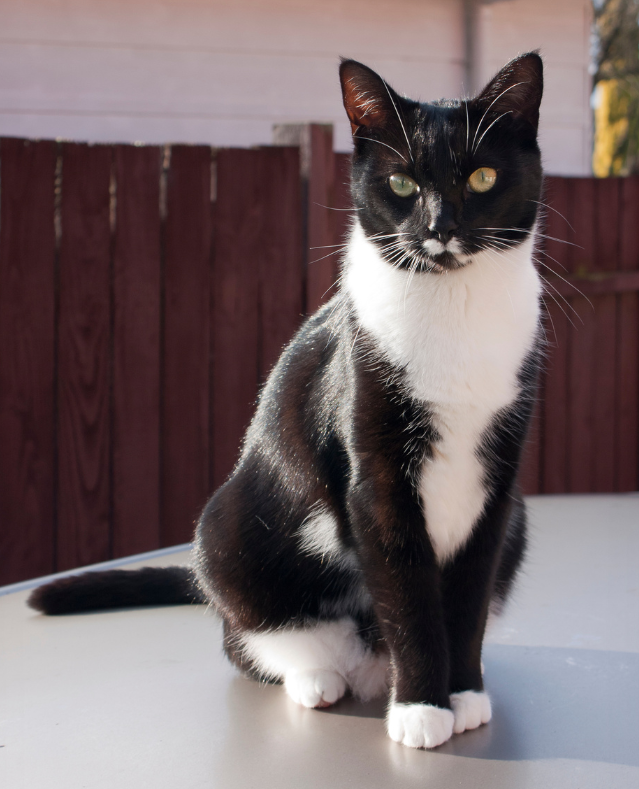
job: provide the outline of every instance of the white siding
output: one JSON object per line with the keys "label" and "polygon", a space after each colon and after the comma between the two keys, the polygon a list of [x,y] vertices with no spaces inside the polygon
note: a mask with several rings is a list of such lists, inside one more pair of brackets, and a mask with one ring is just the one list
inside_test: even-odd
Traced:
{"label": "white siding", "polygon": [[478,23],[479,54],[478,59],[479,82],[487,81],[505,62],[519,53],[539,48],[545,62],[545,90],[541,113],[540,136],[546,172],[573,176],[591,174],[592,128],[592,116],[590,106],[591,80],[588,69],[592,10],[591,0],[508,0],[481,6]]}
{"label": "white siding", "polygon": [[103,140],[185,141],[243,145],[269,143],[273,123],[315,120],[335,123],[337,146],[347,151],[351,141],[341,102],[337,76],[338,55],[356,57],[378,69],[402,91],[425,98],[457,94],[463,73],[463,36],[461,2],[452,0],[321,0],[131,0],[4,0],[0,33],[0,134]]}
{"label": "white siding", "polygon": [[[378,69],[398,90],[416,98],[428,99],[461,94],[464,70],[463,0],[256,0],[3,0],[0,27],[0,134],[99,141],[194,142],[243,145],[270,143],[273,123],[308,121],[334,122],[337,149],[349,150],[351,139],[341,104],[336,69],[339,55],[355,57]],[[547,168],[554,173],[589,173],[591,147],[588,64],[590,0],[510,0],[480,6],[477,35],[479,82],[486,79],[516,53],[540,46],[547,63],[547,90],[542,113],[542,137]]]}

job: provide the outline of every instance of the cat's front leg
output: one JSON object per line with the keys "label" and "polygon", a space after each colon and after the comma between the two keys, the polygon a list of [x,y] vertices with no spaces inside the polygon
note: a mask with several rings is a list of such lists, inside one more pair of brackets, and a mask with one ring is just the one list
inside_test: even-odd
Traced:
{"label": "cat's front leg", "polygon": [[426,533],[419,501],[408,483],[397,479],[391,487],[384,485],[385,475],[378,471],[375,475],[354,485],[350,499],[350,515],[358,545],[365,581],[372,598],[379,625],[391,655],[392,688],[386,728],[391,739],[411,747],[433,748],[448,740],[453,733],[454,717],[449,698],[449,652],[440,591],[440,576],[434,554]]}
{"label": "cat's front leg", "polygon": [[504,551],[503,545],[506,532],[512,519],[514,528],[525,529],[524,510],[510,490],[494,495],[475,527],[469,541],[444,567],[442,573],[443,602],[450,649],[450,681],[451,703],[455,717],[454,732],[458,733],[475,728],[490,721],[492,714],[490,699],[484,689],[481,655],[484,634],[490,602],[494,595],[496,579],[500,573],[500,563],[506,562],[513,567],[506,567],[501,572],[515,573],[523,551],[523,540],[518,553]]}

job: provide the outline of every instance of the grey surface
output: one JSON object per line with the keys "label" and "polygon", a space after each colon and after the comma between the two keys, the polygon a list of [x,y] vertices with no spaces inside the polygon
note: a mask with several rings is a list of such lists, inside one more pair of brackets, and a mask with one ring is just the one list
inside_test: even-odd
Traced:
{"label": "grey surface", "polygon": [[[238,676],[222,658],[219,623],[202,607],[162,608],[44,618],[24,607],[25,590],[0,598],[0,764],[0,786],[21,789],[99,787],[172,789],[227,788],[425,787],[616,789],[639,787],[639,617],[637,567],[639,552],[639,495],[535,498],[530,501],[533,536],[527,568],[514,600],[503,619],[493,626],[484,653],[487,687],[493,699],[494,721],[476,731],[464,733],[433,752],[414,751],[387,740],[383,728],[384,702],[361,705],[348,698],[328,711],[305,710],[288,700],[279,686],[261,686]],[[189,561],[186,553],[143,562],[161,564]]]}

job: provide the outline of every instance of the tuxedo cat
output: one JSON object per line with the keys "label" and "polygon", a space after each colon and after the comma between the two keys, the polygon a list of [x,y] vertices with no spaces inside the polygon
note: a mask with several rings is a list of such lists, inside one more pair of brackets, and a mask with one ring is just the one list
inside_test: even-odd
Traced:
{"label": "tuxedo cat", "polygon": [[30,605],[49,614],[133,604],[211,602],[223,622],[225,653],[240,670],[256,678],[280,682],[293,700],[310,708],[335,704],[348,690],[364,700],[389,692],[387,727],[390,738],[413,747],[434,747],[491,719],[491,705],[482,685],[481,648],[488,612],[504,602],[525,550],[525,508],[517,486],[517,471],[533,403],[540,352],[540,283],[532,258],[542,176],[537,131],[543,80],[541,57],[531,52],[506,65],[475,99],[421,103],[402,97],[371,69],[350,59],[339,67],[343,97],[354,140],[352,172],[353,221],[338,294],[304,324],[280,358],[263,389],[235,470],[208,503],[197,525],[194,567],[94,573],[55,582],[33,592]]}

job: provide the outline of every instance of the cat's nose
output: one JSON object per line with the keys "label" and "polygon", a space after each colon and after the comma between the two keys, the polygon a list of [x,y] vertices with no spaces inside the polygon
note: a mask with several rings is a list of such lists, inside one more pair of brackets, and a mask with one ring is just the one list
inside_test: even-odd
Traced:
{"label": "cat's nose", "polygon": [[453,205],[443,201],[437,208],[438,210],[432,212],[431,216],[431,220],[428,226],[429,231],[433,234],[433,237],[440,241],[442,244],[446,244],[454,236],[454,231],[459,227],[455,219],[455,210]]}

